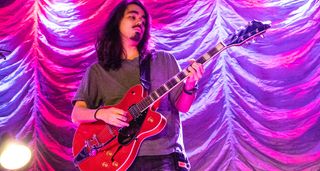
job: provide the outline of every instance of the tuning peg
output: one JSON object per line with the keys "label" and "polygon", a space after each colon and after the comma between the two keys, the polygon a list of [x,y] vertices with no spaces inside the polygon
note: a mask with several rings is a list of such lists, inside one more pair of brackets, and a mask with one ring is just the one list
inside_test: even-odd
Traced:
{"label": "tuning peg", "polygon": [[256,41],[257,40],[253,39],[252,38],[251,43],[255,43]]}
{"label": "tuning peg", "polygon": [[259,36],[262,38],[266,37],[262,34]]}

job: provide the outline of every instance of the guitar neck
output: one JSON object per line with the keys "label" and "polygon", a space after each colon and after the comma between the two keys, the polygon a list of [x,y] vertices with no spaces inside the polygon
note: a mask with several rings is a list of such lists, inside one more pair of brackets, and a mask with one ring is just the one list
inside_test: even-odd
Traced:
{"label": "guitar neck", "polygon": [[[155,102],[168,93],[174,88],[182,82],[187,76],[189,71],[185,68],[163,84],[160,87],[153,91],[147,96],[138,103],[135,106],[135,111],[139,111],[136,113],[140,113],[144,111],[148,108]],[[219,43],[218,45],[206,53],[201,57],[196,60],[197,63],[205,64],[206,63],[211,59],[218,54],[227,47],[223,43]],[[137,117],[139,116],[134,116]]]}

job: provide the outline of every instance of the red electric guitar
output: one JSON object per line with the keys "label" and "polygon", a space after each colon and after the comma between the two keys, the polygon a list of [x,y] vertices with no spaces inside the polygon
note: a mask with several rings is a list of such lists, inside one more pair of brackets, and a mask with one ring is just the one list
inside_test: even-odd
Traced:
{"label": "red electric guitar", "polygon": [[[131,88],[129,90],[121,101],[117,104],[113,106],[105,106],[105,108],[116,107],[124,110],[130,113],[131,118],[128,127],[120,128],[111,126],[101,121],[96,121],[98,122],[80,124],[74,136],[73,145],[74,163],[83,171],[99,171],[106,170],[110,171],[119,170],[127,170],[133,162],[139,150],[139,148],[143,140],[161,132],[166,125],[166,118],[152,109],[154,105],[158,100],[169,92],[187,77],[188,71],[184,69],[169,80],[160,87],[148,95],[144,97],[144,91],[142,86],[138,85]],[[204,64],[225,49],[232,46],[239,46],[251,39],[264,33],[271,26],[257,21],[251,21],[247,27],[235,34],[231,35],[225,40],[195,61],[199,63]]]}

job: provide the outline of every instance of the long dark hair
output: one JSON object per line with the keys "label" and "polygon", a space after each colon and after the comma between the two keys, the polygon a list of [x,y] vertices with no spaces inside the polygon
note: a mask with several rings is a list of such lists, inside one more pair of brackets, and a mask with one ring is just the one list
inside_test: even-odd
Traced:
{"label": "long dark hair", "polygon": [[140,56],[144,56],[147,55],[148,50],[148,42],[150,35],[150,18],[149,14],[144,6],[140,1],[136,0],[123,0],[114,8],[110,15],[108,20],[105,25],[102,34],[98,38],[96,45],[97,52],[99,64],[107,71],[112,70],[116,70],[120,68],[123,60],[121,55],[125,54],[122,44],[120,34],[119,25],[120,27],[120,22],[124,15],[126,8],[131,4],[135,4],[142,8],[145,14],[146,19],[145,26],[145,31],[142,38],[137,47],[139,52]]}

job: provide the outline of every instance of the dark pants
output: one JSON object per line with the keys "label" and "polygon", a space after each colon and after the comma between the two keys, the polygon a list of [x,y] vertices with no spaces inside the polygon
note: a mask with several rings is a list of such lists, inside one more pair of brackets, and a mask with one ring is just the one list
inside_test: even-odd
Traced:
{"label": "dark pants", "polygon": [[176,157],[174,153],[166,155],[150,156],[138,156],[128,170],[129,171],[176,171],[185,170],[183,169],[179,169],[178,165],[177,164],[178,162]]}

